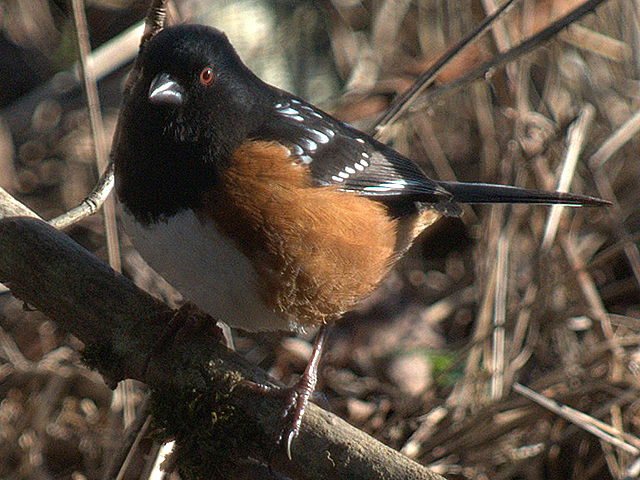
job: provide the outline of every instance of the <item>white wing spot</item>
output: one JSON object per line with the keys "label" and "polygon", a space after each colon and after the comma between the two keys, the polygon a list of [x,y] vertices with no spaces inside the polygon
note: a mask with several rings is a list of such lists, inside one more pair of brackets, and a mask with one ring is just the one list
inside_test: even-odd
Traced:
{"label": "white wing spot", "polygon": [[364,170],[364,166],[359,163],[355,163],[354,165],[355,169],[359,171],[363,171]]}
{"label": "white wing spot", "polygon": [[310,136],[316,141],[321,144],[324,144],[329,142],[330,140],[329,136],[319,130],[311,129],[309,132]]}
{"label": "white wing spot", "polygon": [[307,138],[300,138],[300,143],[303,149],[308,152],[312,152],[316,150],[318,146],[316,142]]}
{"label": "white wing spot", "polygon": [[363,188],[364,191],[377,192],[385,192],[389,190],[389,188],[381,185],[376,185],[378,186],[367,186]]}
{"label": "white wing spot", "polygon": [[331,129],[326,127],[323,127],[322,131],[331,139],[335,136],[335,132]]}
{"label": "white wing spot", "polygon": [[335,175],[334,175],[331,177],[333,181],[339,182],[343,182],[344,180],[344,179]]}
{"label": "white wing spot", "polygon": [[280,113],[287,116],[292,115],[299,115],[299,113],[297,110],[290,107],[286,107],[288,108],[282,108],[280,111]]}
{"label": "white wing spot", "polygon": [[361,138],[356,138],[356,141],[361,144],[365,144],[365,140]]}
{"label": "white wing spot", "polygon": [[350,174],[354,174],[357,172],[351,167],[347,167],[349,166],[345,167],[345,171]]}
{"label": "white wing spot", "polygon": [[300,155],[304,154],[304,150],[301,146],[296,143],[292,144],[290,149],[292,154],[300,156]]}
{"label": "white wing spot", "polygon": [[279,109],[283,107],[283,104],[281,103],[277,103],[275,106],[276,109]]}
{"label": "white wing spot", "polygon": [[301,102],[295,99],[292,99],[291,102],[291,104],[298,105],[300,105]]}
{"label": "white wing spot", "polygon": [[362,157],[366,159],[370,158],[370,155],[366,152],[362,152]]}
{"label": "white wing spot", "polygon": [[361,159],[359,163],[364,167],[368,167],[369,165],[369,164],[365,159]]}
{"label": "white wing spot", "polygon": [[300,158],[303,163],[308,164],[312,162],[312,157],[308,155],[304,155],[300,156]]}
{"label": "white wing spot", "polygon": [[349,176],[348,172],[342,171],[338,173],[338,176],[344,179],[347,179]]}
{"label": "white wing spot", "polygon": [[406,186],[407,182],[403,179],[399,179],[393,181],[382,183],[378,185],[364,187],[364,191],[379,192],[386,192],[392,190],[402,189]]}

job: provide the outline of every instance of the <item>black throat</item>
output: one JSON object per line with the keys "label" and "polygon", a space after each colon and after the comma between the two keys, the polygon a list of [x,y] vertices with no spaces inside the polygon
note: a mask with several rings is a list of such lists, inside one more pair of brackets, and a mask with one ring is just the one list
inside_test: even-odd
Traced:
{"label": "black throat", "polygon": [[[136,219],[144,225],[166,220],[183,210],[196,208],[204,191],[214,189],[219,177],[219,173],[230,153],[232,147],[228,142],[223,144],[206,135],[197,135],[192,131],[185,131],[186,127],[180,123],[167,125],[164,116],[172,113],[159,109],[151,109],[143,102],[136,101],[134,95],[124,108],[115,153],[115,178],[118,198]],[[174,122],[181,122],[178,117]]]}

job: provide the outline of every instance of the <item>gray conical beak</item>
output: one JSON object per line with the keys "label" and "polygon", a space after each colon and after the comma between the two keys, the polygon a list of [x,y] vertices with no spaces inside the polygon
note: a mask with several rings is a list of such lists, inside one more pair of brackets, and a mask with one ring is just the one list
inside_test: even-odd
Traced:
{"label": "gray conical beak", "polygon": [[154,104],[163,106],[176,107],[182,105],[184,98],[184,90],[180,84],[174,80],[166,73],[161,73],[156,76],[151,83],[148,96],[149,101]]}

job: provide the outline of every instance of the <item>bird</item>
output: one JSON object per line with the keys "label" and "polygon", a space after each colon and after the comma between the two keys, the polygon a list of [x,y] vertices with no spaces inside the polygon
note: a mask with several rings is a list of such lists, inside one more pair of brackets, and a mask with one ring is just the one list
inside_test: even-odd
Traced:
{"label": "bird", "polygon": [[443,216],[460,214],[460,203],[517,203],[592,206],[607,204],[601,199],[576,194],[539,191],[501,185],[431,180],[412,160],[297,96],[265,83],[246,67],[224,33],[210,26],[183,24],[164,28],[149,40],[138,59],[140,67],[123,102],[113,153],[116,192],[125,231],[146,262],[192,302],[218,320],[248,331],[299,331],[319,327],[311,360],[297,384],[289,388],[258,385],[257,390],[286,396],[280,439],[291,459],[291,444],[299,430],[306,404],[316,385],[318,363],[329,327],[371,294],[422,232]]}

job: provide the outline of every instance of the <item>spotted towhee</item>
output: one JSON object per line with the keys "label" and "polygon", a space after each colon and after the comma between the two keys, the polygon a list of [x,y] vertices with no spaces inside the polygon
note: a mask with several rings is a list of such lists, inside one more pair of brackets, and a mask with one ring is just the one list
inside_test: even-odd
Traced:
{"label": "spotted towhee", "polygon": [[505,186],[430,180],[412,161],[383,144],[291,94],[265,84],[244,65],[222,32],[205,26],[185,25],[166,28],[149,41],[139,60],[141,69],[126,99],[116,140],[115,165],[117,193],[126,230],[143,257],[178,290],[215,318],[247,330],[299,330],[322,325],[312,360],[298,385],[289,391],[288,425],[283,430],[288,448],[299,426],[305,403],[315,384],[315,372],[327,327],[371,293],[421,232],[444,214],[456,214],[460,203],[526,203],[584,205],[600,205],[605,202],[590,197],[554,192],[542,192]]}

